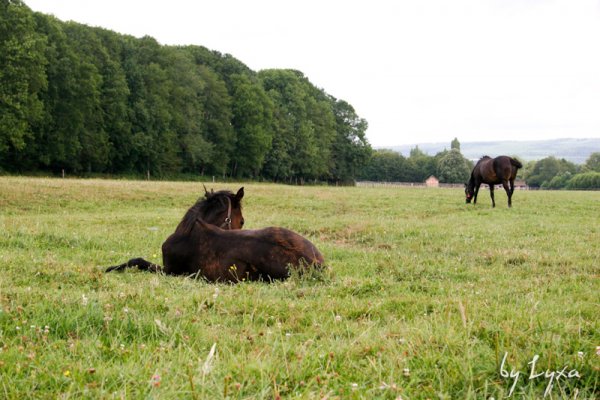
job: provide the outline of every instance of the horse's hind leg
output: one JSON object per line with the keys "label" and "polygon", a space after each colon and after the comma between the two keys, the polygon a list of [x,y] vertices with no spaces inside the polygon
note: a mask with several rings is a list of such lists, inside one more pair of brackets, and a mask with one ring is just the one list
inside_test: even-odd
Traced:
{"label": "horse's hind leg", "polygon": [[508,200],[508,207],[510,208],[512,205],[511,199],[514,188],[514,185],[512,181],[511,183],[511,187],[509,187],[509,185],[507,181],[503,181],[503,186],[507,194]]}
{"label": "horse's hind leg", "polygon": [[489,184],[491,200],[492,200],[492,206],[495,207],[494,189],[494,185],[493,184]]}
{"label": "horse's hind leg", "polygon": [[145,270],[156,273],[162,271],[162,267],[160,265],[154,264],[141,258],[135,258],[131,259],[126,263],[114,266],[108,267],[105,272],[118,271],[122,271],[127,268],[136,267],[141,270]]}

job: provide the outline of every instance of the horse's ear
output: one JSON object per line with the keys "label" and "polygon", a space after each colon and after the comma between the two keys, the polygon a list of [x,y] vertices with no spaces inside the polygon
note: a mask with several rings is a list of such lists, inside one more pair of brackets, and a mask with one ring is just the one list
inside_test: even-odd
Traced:
{"label": "horse's ear", "polygon": [[205,191],[205,198],[208,198],[209,197],[209,193],[205,185],[203,183],[203,187]]}
{"label": "horse's ear", "polygon": [[244,187],[241,187],[238,191],[235,196],[235,200],[238,202],[240,202],[242,199],[244,195]]}

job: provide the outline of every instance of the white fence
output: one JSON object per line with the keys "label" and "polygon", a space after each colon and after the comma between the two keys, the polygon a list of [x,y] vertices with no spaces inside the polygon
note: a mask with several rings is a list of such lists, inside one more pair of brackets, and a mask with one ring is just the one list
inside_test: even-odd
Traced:
{"label": "white fence", "polygon": [[[357,181],[356,184],[357,187],[403,187],[426,188],[430,188],[423,182],[387,182],[365,181]],[[460,183],[456,184],[440,183],[438,186],[431,186],[431,188],[439,187],[442,188],[464,188],[464,184]],[[521,185],[515,186],[515,190],[530,190],[529,186]],[[481,189],[487,189],[489,188],[487,184],[482,184]],[[495,189],[501,189],[503,185],[495,185]]]}
{"label": "white fence", "polygon": [[430,187],[453,188],[463,188],[465,184],[451,184],[441,183],[437,186],[428,186],[423,182],[387,182],[365,181],[357,181],[356,184],[357,187],[405,187],[426,188]]}

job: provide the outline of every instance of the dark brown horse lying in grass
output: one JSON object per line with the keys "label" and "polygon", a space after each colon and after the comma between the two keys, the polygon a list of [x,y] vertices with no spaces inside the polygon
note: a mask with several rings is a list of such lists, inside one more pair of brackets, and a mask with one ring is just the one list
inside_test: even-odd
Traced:
{"label": "dark brown horse lying in grass", "polygon": [[[133,259],[124,264],[110,267],[105,271],[119,271],[136,265],[139,269],[175,275],[192,275],[201,276],[210,281],[223,281],[236,282],[244,280],[281,280],[290,276],[290,267],[307,268],[313,266],[321,266],[324,261],[323,256],[311,242],[294,232],[283,228],[274,227],[257,230],[230,230],[220,229],[218,222],[210,224],[201,211],[207,209],[200,206],[201,201],[188,210],[172,235],[167,238],[162,247],[164,267],[141,259]],[[241,210],[239,193],[230,200],[231,210]],[[233,222],[233,216],[231,228],[238,228]],[[219,195],[219,191],[210,197]]]}
{"label": "dark brown horse lying in grass", "polygon": [[[205,187],[205,196],[199,199],[187,212],[182,220],[176,228],[175,233],[188,231],[191,225],[196,218],[200,218],[210,224],[226,229],[241,229],[244,223],[244,219],[242,213],[241,201],[244,195],[244,189],[242,186],[235,195],[232,191],[228,191],[208,192]],[[125,263],[120,265],[109,267],[106,272],[115,271],[119,271],[129,267],[137,267],[143,270],[149,270],[156,272],[163,267],[152,263],[142,258],[134,258]],[[167,240],[163,245],[163,253],[170,248]]]}
{"label": "dark brown horse lying in grass", "polygon": [[494,184],[502,184],[508,196],[508,207],[512,206],[511,198],[514,191],[514,181],[516,177],[518,169],[522,168],[522,164],[517,160],[507,156],[499,156],[493,159],[487,156],[483,156],[477,163],[473,169],[471,176],[467,184],[465,184],[466,203],[470,203],[472,198],[474,204],[476,204],[478,192],[481,184],[484,183],[489,185],[493,208],[495,207],[494,192]]}

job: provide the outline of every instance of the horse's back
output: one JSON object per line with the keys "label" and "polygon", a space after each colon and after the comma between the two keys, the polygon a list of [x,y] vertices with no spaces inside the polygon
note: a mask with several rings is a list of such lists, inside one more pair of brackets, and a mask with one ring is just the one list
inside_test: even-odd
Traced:
{"label": "horse's back", "polygon": [[285,250],[285,252],[293,257],[303,258],[307,262],[310,264],[323,264],[324,258],[314,244],[306,238],[299,234],[286,228],[278,227],[269,227],[257,231],[262,238],[269,241],[276,246]]}

